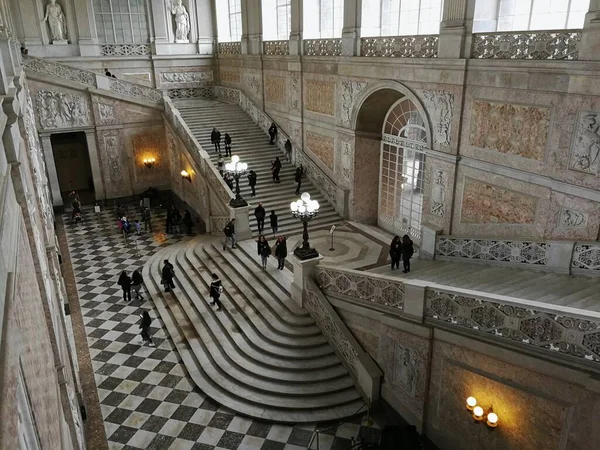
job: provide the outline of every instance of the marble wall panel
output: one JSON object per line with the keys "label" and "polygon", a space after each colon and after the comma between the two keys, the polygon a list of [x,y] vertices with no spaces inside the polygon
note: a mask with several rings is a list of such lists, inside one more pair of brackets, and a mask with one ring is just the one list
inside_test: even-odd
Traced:
{"label": "marble wall panel", "polygon": [[96,134],[97,138],[98,150],[106,194],[107,198],[126,196],[132,195],[131,183],[131,179],[129,175],[129,162],[126,152],[124,151],[123,138],[121,130],[107,130],[105,131],[98,131]]}
{"label": "marble wall panel", "polygon": [[270,103],[274,103],[280,105],[287,105],[287,82],[286,78],[282,77],[274,76],[265,76],[264,80],[265,86],[265,102]]}
{"label": "marble wall panel", "polygon": [[[164,185],[167,178],[168,180],[168,153],[164,141],[164,128],[155,130],[147,129],[140,133],[139,130],[133,130],[134,135],[130,137],[132,149],[134,171],[136,183],[136,190],[142,187]],[[146,158],[154,158],[155,162],[154,166],[150,168],[146,167],[142,161]]]}
{"label": "marble wall panel", "polygon": [[337,308],[338,313],[359,343],[364,351],[365,350],[377,363],[381,365],[379,350],[380,346],[379,343],[382,326],[380,322],[360,314],[343,309]]}
{"label": "marble wall panel", "polygon": [[230,84],[239,85],[241,81],[241,76],[239,72],[240,71],[228,69],[227,70],[223,69],[221,69],[220,74],[220,79],[223,84],[226,85]]}
{"label": "marble wall panel", "polygon": [[335,113],[335,107],[336,101],[335,97],[336,93],[336,86],[334,81],[323,81],[310,79],[304,80],[304,108],[308,111],[334,117]]}
{"label": "marble wall panel", "polygon": [[248,74],[244,74],[243,81],[243,87],[246,93],[255,101],[262,105],[263,86],[262,79],[262,75],[259,73],[250,73]]}
{"label": "marble wall panel", "polygon": [[333,172],[334,168],[335,139],[331,137],[318,134],[311,132],[305,132],[305,147],[319,159],[329,170]]}
{"label": "marble wall panel", "polygon": [[455,164],[435,158],[433,155],[427,158],[424,189],[423,204],[423,222],[440,227],[445,230],[449,230],[452,217],[452,205],[454,192],[455,172]]}
{"label": "marble wall panel", "polygon": [[355,149],[354,172],[353,188],[351,193],[350,214],[351,220],[372,224],[377,224],[378,212],[381,140],[377,139],[357,136],[355,140]]}

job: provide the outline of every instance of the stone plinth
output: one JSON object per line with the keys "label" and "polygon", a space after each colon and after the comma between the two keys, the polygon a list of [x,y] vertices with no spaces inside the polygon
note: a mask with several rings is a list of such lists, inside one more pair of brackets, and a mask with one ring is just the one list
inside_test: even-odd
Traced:
{"label": "stone plinth", "polygon": [[240,241],[252,238],[252,230],[250,229],[249,218],[249,206],[244,206],[246,207],[231,208],[232,213],[231,214],[235,221],[235,230],[236,240]]}
{"label": "stone plinth", "polygon": [[292,252],[290,259],[293,266],[294,280],[291,286],[291,294],[292,298],[299,306],[303,306],[303,292],[304,280],[306,277],[313,278],[315,267],[325,258],[320,255],[314,258],[306,260],[299,260]]}

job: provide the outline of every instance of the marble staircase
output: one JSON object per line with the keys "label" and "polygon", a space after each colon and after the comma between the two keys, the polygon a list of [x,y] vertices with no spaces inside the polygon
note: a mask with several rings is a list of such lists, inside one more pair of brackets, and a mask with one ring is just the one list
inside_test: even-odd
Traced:
{"label": "marble staircase", "polygon": [[[289,293],[293,276],[288,270],[280,271],[276,269],[274,258],[270,258],[268,270],[262,271],[254,240],[240,242],[237,249],[223,251],[220,241],[212,237],[204,236],[182,242],[159,251],[148,261],[143,270],[147,288],[191,376],[201,390],[216,401],[233,410],[252,417],[282,422],[295,423],[333,420],[354,415],[364,403],[345,367],[307,312],[295,304]],[[218,273],[225,289],[221,297],[223,308],[219,311],[210,306],[208,293],[211,273]],[[160,272],[165,258],[175,266],[175,291],[166,294],[160,282]]]}
{"label": "marble staircase", "polygon": [[[214,100],[203,99],[175,102],[176,107],[200,144],[211,156],[213,163],[217,164],[218,155],[210,141],[210,134],[213,127],[217,127],[222,134],[221,150],[226,162],[230,159],[225,157],[223,140],[226,132],[232,137],[232,154],[238,155],[257,175],[256,197],[251,197],[251,190],[245,177],[240,180],[241,195],[253,208],[261,201],[267,212],[265,235],[271,234],[268,216],[271,210],[275,210],[278,216],[279,234],[291,235],[301,233],[302,225],[300,221],[292,217],[288,207],[290,203],[300,197],[295,194],[296,185],[294,181],[295,165],[285,161],[280,150],[274,145],[269,145],[269,138],[238,105]],[[303,180],[301,192],[309,192],[312,198],[320,202],[320,214],[311,221],[311,228],[329,227],[334,224],[339,224],[342,220],[332,206],[305,176]],[[278,155],[283,164],[280,174],[281,183],[277,184],[273,183],[271,173],[271,163]],[[258,230],[252,207],[250,214],[250,224],[255,236]]]}

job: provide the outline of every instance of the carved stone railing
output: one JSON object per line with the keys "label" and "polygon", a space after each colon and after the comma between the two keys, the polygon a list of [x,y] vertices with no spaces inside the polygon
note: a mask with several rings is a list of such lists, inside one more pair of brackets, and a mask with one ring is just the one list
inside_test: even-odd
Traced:
{"label": "carved stone railing", "polygon": [[438,55],[438,49],[439,35],[419,35],[417,36],[379,37],[361,39],[361,56],[372,57],[421,58],[436,58]]}
{"label": "carved stone railing", "polygon": [[593,274],[600,275],[600,242],[590,243],[578,243],[574,247],[573,255],[571,265],[573,273],[583,273],[587,275]]}
{"label": "carved stone railing", "polygon": [[156,103],[162,103],[163,99],[163,95],[160,90],[114,78],[109,78],[109,87],[112,92],[114,92],[132,97]]}
{"label": "carved stone railing", "polygon": [[397,311],[402,311],[404,308],[405,287],[403,282],[397,279],[372,274],[360,271],[348,269],[341,269],[320,265],[316,269],[315,274],[317,283],[322,291],[327,295],[331,295],[342,296],[353,299],[359,302],[365,302],[386,308],[391,308]]}
{"label": "carved stone railing", "polygon": [[33,72],[74,82],[89,86],[97,87],[96,80],[96,75],[94,72],[88,71],[38,58],[28,56],[23,58],[24,67],[26,71]]}
{"label": "carved stone railing", "polygon": [[577,60],[579,55],[578,49],[582,34],[581,30],[559,30],[555,31],[533,31],[474,34],[471,57],[478,59],[515,59],[538,60]]}
{"label": "carved stone railing", "polygon": [[312,40],[303,40],[303,51],[304,55],[309,56],[341,56],[342,52],[342,39],[316,39]]}
{"label": "carved stone railing", "polygon": [[179,88],[169,89],[167,92],[168,97],[175,100],[180,100],[200,98],[213,97],[214,95],[214,90],[212,86],[205,86],[207,87],[189,88]]}
{"label": "carved stone railing", "polygon": [[150,44],[101,44],[100,47],[100,56],[122,56],[126,57],[135,56],[144,56],[151,55],[152,53]]}
{"label": "carved stone railing", "polygon": [[382,373],[374,361],[361,347],[336,311],[312,280],[306,278],[303,293],[303,304],[310,314],[351,375],[360,391],[371,401],[375,401],[379,398]]}
{"label": "carved stone railing", "polygon": [[219,54],[241,54],[241,42],[224,42],[218,44],[218,50]]}
{"label": "carved stone railing", "polygon": [[289,40],[278,40],[274,41],[263,41],[263,53],[266,55],[289,55]]}

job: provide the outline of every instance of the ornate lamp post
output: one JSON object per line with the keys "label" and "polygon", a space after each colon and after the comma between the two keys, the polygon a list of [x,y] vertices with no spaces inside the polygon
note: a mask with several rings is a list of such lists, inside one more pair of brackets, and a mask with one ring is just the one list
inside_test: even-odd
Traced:
{"label": "ornate lamp post", "polygon": [[293,216],[300,219],[303,224],[303,241],[302,246],[295,249],[294,253],[297,258],[301,260],[305,260],[318,257],[319,253],[309,245],[308,222],[318,215],[320,205],[319,205],[318,201],[310,199],[310,194],[306,192],[302,194],[300,199],[290,204],[291,211]]}
{"label": "ornate lamp post", "polygon": [[225,171],[233,176],[235,180],[236,187],[235,191],[236,197],[230,201],[230,205],[235,208],[240,207],[248,206],[248,204],[243,198],[240,193],[239,179],[246,174],[248,168],[248,164],[240,162],[240,158],[236,155],[233,155],[230,163],[225,164]]}

